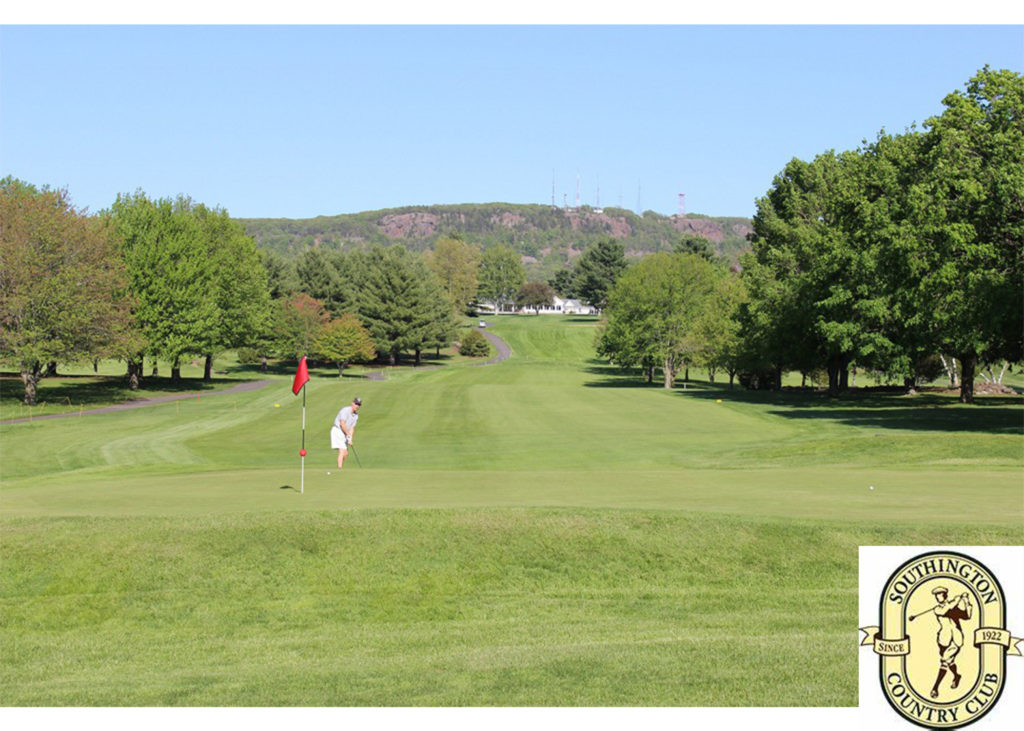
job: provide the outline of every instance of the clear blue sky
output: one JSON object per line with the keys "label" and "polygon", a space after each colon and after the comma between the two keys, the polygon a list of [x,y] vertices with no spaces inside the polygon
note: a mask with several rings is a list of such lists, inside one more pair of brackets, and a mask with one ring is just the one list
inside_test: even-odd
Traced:
{"label": "clear blue sky", "polygon": [[0,171],[39,185],[66,186],[76,204],[96,211],[110,205],[118,193],[142,189],[155,198],[183,193],[240,217],[310,217],[408,205],[477,202],[550,203],[553,172],[557,204],[575,201],[577,171],[581,180],[581,203],[608,205],[638,206],[652,211],[676,213],[678,192],[686,192],[688,212],[749,217],[777,171],[792,157],[809,158],[828,149],[852,149],[882,128],[896,132],[942,111],[941,100],[986,64],[1024,73],[1024,26],[329,26],[83,26],[73,27],[7,26],[0,29]]}

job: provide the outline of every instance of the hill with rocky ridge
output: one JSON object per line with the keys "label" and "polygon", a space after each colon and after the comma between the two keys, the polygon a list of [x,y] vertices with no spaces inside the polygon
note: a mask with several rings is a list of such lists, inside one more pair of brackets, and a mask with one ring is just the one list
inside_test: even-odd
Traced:
{"label": "hill with rocky ridge", "polygon": [[686,233],[706,237],[720,254],[734,261],[748,246],[746,236],[752,231],[750,219],[737,217],[710,217],[697,214],[665,216],[649,210],[639,215],[621,208],[561,208],[544,205],[490,203],[455,205],[416,206],[305,219],[238,218],[261,247],[290,257],[312,248],[340,250],[401,243],[413,250],[427,250],[440,236],[455,235],[485,248],[500,244],[509,245],[519,252],[532,277],[547,277],[568,264],[588,246],[602,239],[612,238],[623,241],[629,257],[636,258],[648,253],[671,250]]}

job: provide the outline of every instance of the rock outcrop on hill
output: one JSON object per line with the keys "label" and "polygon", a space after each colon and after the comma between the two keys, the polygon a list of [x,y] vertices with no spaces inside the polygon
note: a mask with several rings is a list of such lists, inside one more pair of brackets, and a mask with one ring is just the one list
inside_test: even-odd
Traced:
{"label": "rock outcrop on hill", "polygon": [[569,263],[591,244],[607,237],[621,240],[632,258],[657,251],[670,251],[685,234],[707,237],[718,253],[735,261],[748,246],[747,236],[752,230],[750,219],[735,217],[710,217],[701,215],[665,216],[647,210],[642,216],[621,208],[596,209],[586,206],[578,208],[493,203],[437,206],[420,206],[306,219],[242,219],[243,223],[261,246],[288,255],[296,255],[310,248],[339,249],[400,242],[414,250],[429,249],[440,236],[457,236],[485,247],[503,244],[518,250],[532,277],[548,276]]}

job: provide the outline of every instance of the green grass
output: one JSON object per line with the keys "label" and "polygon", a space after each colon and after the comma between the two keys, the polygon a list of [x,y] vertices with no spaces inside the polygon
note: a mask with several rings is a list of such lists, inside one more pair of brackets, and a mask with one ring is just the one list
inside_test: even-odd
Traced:
{"label": "green grass", "polygon": [[[153,375],[153,362],[147,359],[142,387],[133,391],[127,387],[124,362],[113,360],[99,361],[95,372],[91,364],[60,365],[58,376],[40,379],[37,389],[37,403],[32,407],[24,405],[24,385],[12,364],[2,364],[4,370],[0,371],[0,419],[34,418],[56,414],[77,414],[83,411],[122,403],[171,395],[192,394],[206,394],[230,388],[242,381],[277,377],[293,378],[296,366],[294,361],[270,360],[266,374],[257,365],[239,362],[234,350],[221,355],[214,360],[213,378],[208,382],[204,381],[203,361],[188,361],[181,364],[182,381],[173,384],[170,379],[170,363],[157,361],[157,375]],[[344,369],[342,379],[363,378],[369,373],[379,371],[389,374],[430,367],[445,367],[483,361],[488,358],[470,358],[459,354],[455,347],[422,353],[420,366],[414,366],[409,356],[394,367],[378,364],[354,364]],[[310,367],[311,378],[338,379],[337,365],[317,363]]]}
{"label": "green grass", "polygon": [[[0,704],[19,705],[855,705],[858,545],[1019,544],[1024,536],[1024,411],[1020,397],[983,398],[977,407],[960,406],[953,395],[857,395],[836,400],[814,393],[756,394],[700,382],[666,392],[594,361],[592,319],[498,317],[492,330],[510,342],[514,357],[496,366],[396,371],[383,383],[317,371],[308,387],[305,495],[298,492],[300,400],[290,394],[291,373],[270,374],[275,384],[259,391],[79,418],[0,426]],[[365,400],[355,442],[363,467],[350,460],[340,475],[326,435],[335,412],[357,394]]]}

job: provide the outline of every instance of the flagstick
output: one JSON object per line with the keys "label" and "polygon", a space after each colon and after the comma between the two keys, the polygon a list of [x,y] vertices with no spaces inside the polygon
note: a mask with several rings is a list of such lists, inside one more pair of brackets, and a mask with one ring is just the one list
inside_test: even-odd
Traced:
{"label": "flagstick", "polygon": [[294,395],[299,395],[295,388],[301,388],[303,396],[302,425],[302,446],[300,450],[300,494],[304,493],[304,459],[306,455],[305,444],[306,398],[306,383],[309,381],[308,370],[306,363],[306,356],[302,356],[299,361],[298,369],[292,387],[292,391]]}
{"label": "flagstick", "polygon": [[[303,400],[302,423],[302,450],[301,454],[305,455],[304,440],[305,433],[306,401],[306,388],[304,383],[303,386]],[[301,457],[300,480],[300,494],[304,494],[304,456]]]}

